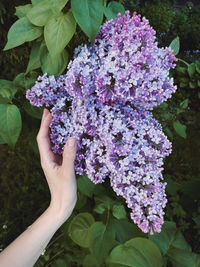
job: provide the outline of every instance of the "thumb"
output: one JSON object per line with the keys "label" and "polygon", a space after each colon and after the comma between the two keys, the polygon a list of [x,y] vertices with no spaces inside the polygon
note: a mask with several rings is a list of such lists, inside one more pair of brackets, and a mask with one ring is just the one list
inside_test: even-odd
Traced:
{"label": "thumb", "polygon": [[63,163],[62,165],[66,168],[74,167],[74,161],[76,157],[77,147],[76,138],[72,137],[69,137],[64,147],[63,156]]}

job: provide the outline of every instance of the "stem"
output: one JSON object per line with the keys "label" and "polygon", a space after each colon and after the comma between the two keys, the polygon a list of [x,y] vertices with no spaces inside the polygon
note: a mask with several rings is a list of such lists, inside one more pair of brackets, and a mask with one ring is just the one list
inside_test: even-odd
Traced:
{"label": "stem", "polygon": [[55,238],[52,242],[50,242],[46,248],[47,249],[56,241],[65,234],[63,233],[60,234],[60,235]]}
{"label": "stem", "polygon": [[106,7],[107,0],[103,0],[103,6]]}
{"label": "stem", "polygon": [[178,59],[178,60],[187,65],[188,66],[190,65],[185,61],[179,58]]}
{"label": "stem", "polygon": [[110,215],[110,208],[108,208],[107,212],[106,225],[107,227],[109,219]]}
{"label": "stem", "polygon": [[64,247],[62,250],[57,253],[52,257],[50,262],[48,263],[47,263],[46,267],[50,266],[50,265],[52,262],[52,260],[64,251]]}

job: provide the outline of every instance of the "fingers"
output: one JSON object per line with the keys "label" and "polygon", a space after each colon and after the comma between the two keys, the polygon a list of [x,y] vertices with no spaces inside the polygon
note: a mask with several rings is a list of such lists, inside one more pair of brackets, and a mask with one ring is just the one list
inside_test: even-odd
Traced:
{"label": "fingers", "polygon": [[41,161],[42,167],[47,163],[51,162],[53,159],[53,153],[51,150],[51,143],[49,137],[49,126],[51,122],[52,118],[51,114],[50,113],[47,109],[44,109],[41,124],[40,129],[37,136],[37,141],[39,149]]}
{"label": "fingers", "polygon": [[49,126],[52,118],[50,112],[46,109],[44,109],[43,112],[43,114],[41,122],[40,129],[38,135],[41,137],[47,137],[49,133]]}
{"label": "fingers", "polygon": [[62,163],[63,168],[67,169],[70,170],[68,169],[74,170],[74,161],[76,157],[77,147],[76,138],[72,137],[69,137],[66,144],[65,145],[63,153],[63,165]]}
{"label": "fingers", "polygon": [[[44,109],[41,124],[40,129],[37,136],[37,140],[40,153],[41,163],[43,169],[51,163],[55,163],[55,156],[51,150],[51,143],[49,137],[49,128],[52,118],[52,117],[50,113],[47,109]],[[77,147],[76,140],[74,137],[70,137],[65,145],[63,153],[63,157],[62,166],[68,173],[69,174],[74,174],[74,162],[76,155]]]}

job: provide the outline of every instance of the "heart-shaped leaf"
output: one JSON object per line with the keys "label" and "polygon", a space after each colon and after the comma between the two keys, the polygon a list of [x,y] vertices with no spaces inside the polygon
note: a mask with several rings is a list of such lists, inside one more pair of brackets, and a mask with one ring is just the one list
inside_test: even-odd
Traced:
{"label": "heart-shaped leaf", "polygon": [[74,217],[69,226],[68,233],[69,231],[69,235],[74,242],[82,247],[86,247],[85,248],[89,247],[89,239],[88,232],[90,227],[95,221],[93,217],[90,213],[81,213]]}
{"label": "heart-shaped leaf", "polygon": [[75,18],[80,27],[90,39],[92,43],[93,42],[96,36],[100,26],[102,24],[104,7],[103,8],[102,0],[71,0],[72,11]]}
{"label": "heart-shaped leaf", "polygon": [[52,16],[47,22],[44,29],[44,36],[46,44],[52,58],[53,59],[59,54],[63,52],[64,49],[74,35],[76,27],[76,23],[74,19],[73,15],[71,11],[69,11],[65,14],[61,13],[60,14],[59,16]]}
{"label": "heart-shaped leaf", "polygon": [[42,35],[42,30],[40,27],[36,27],[30,23],[28,19],[25,17],[23,17],[15,22],[11,27],[9,30],[8,35],[8,41],[4,49],[4,51],[18,46],[26,42],[31,41],[37,38]]}
{"label": "heart-shaped leaf", "polygon": [[14,147],[15,144],[19,136],[21,129],[22,125],[21,116],[20,112],[17,106],[8,104],[0,104],[0,135],[4,141],[12,147]]}

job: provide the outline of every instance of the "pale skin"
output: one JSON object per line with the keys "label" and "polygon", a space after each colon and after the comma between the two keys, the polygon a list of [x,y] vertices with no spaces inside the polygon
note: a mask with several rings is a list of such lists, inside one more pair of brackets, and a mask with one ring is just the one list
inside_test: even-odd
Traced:
{"label": "pale skin", "polygon": [[[41,125],[37,137],[37,141],[40,153],[41,165],[45,175],[50,190],[51,198],[49,206],[41,216],[16,239],[6,248],[0,253],[0,267],[30,267],[34,265],[54,234],[58,229],[70,216],[75,206],[77,199],[77,187],[74,166],[74,162],[76,155],[77,148],[76,139],[72,137],[68,138],[67,142],[65,145],[62,158],[54,154],[51,150],[51,145],[49,137],[49,127],[52,117],[50,113],[47,109],[44,109]],[[69,146],[70,140],[74,141],[74,146]]]}

